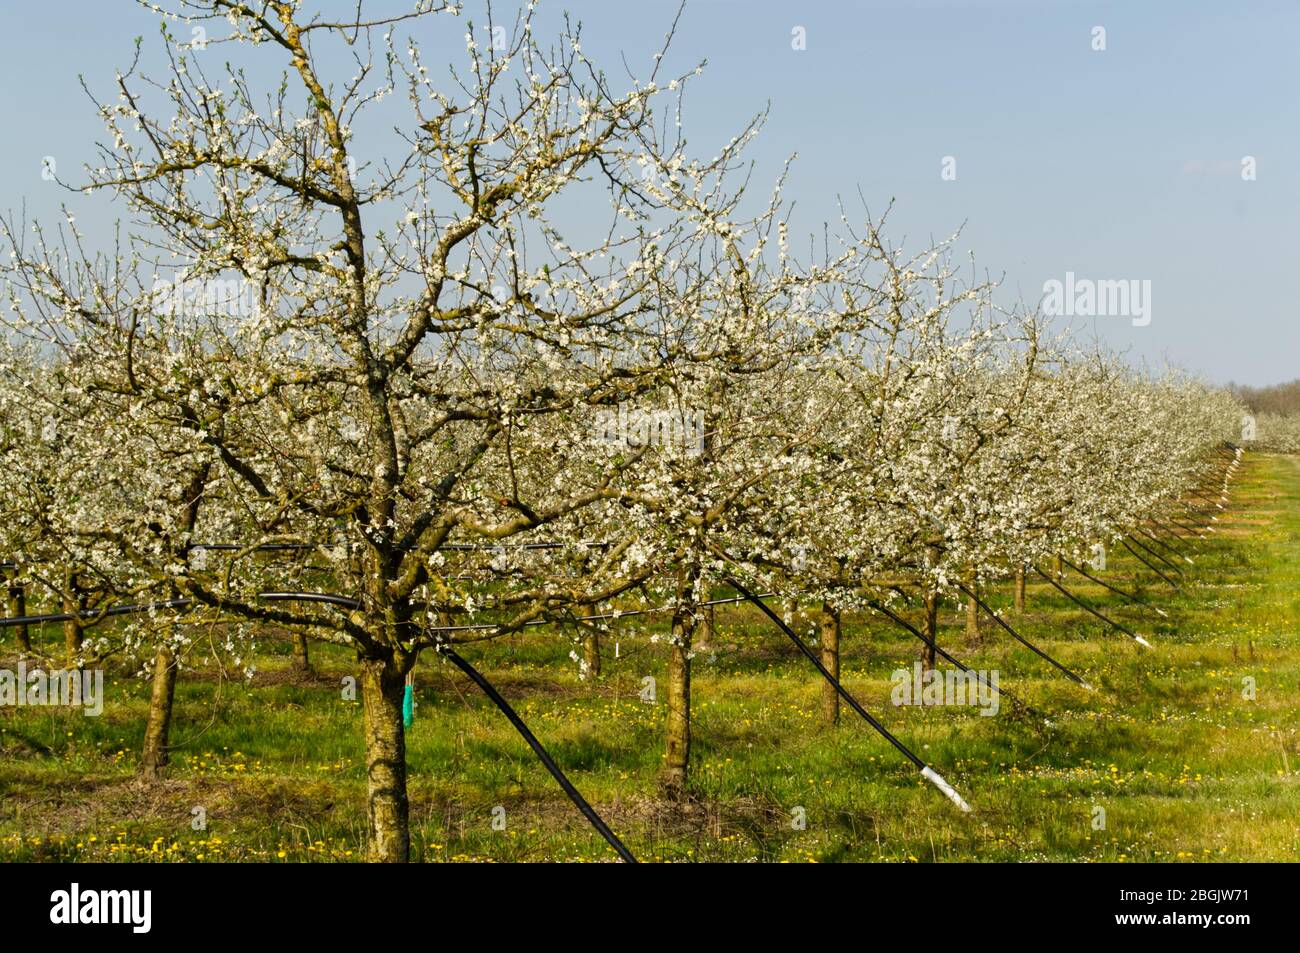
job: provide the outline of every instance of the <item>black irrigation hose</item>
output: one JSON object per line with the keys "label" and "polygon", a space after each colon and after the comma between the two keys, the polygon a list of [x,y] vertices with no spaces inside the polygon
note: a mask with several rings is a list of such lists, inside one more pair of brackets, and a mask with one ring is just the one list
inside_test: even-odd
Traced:
{"label": "black irrigation hose", "polygon": [[962,583],[958,582],[958,587],[970,598],[991,618],[1012,637],[1074,681],[1085,688],[1093,688],[1084,679],[1024,638],[996,613],[973,592]]}
{"label": "black irrigation hose", "polygon": [[1036,566],[1034,566],[1035,571],[1057,589],[1065,595],[1072,601],[1087,611],[1112,627],[1128,635],[1140,644],[1148,648],[1154,648],[1151,644],[1141,636],[1133,632],[1123,625],[1112,620],[1070,592]]}
{"label": "black irrigation hose", "polygon": [[[103,610],[85,610],[78,613],[61,613],[5,618],[0,618],[0,628],[25,624],[36,625],[76,620],[87,621],[160,609],[186,609],[196,606],[195,599],[185,598],[150,603],[122,605]],[[324,593],[270,591],[256,593],[256,599],[271,601],[290,601],[323,603],[358,610],[362,605],[361,600]],[[576,617],[570,620],[534,620],[523,624],[529,627],[570,622],[585,622],[614,620],[669,611],[673,606],[661,606],[648,609],[619,611]],[[433,627],[425,627],[424,632],[441,632],[480,631],[500,628],[500,623],[482,623],[470,625]],[[748,600],[743,597],[737,598],[712,600],[700,603],[701,607],[735,603]]]}
{"label": "black irrigation hose", "polygon": [[1152,549],[1146,545],[1134,535],[1130,534],[1127,538],[1140,547],[1154,558],[1165,565],[1172,571],[1181,578],[1183,575],[1183,570],[1162,554]]}
{"label": "black irrigation hose", "polygon": [[791,639],[802,653],[817,669],[852,709],[857,713],[874,729],[919,769],[922,775],[933,784],[964,812],[970,812],[970,807],[952,787],[935,771],[910,750],[869,713],[863,707],[826,668],[806,644],[787,624],[762,601],[734,578],[728,577],[724,581],[762,611]]}
{"label": "black irrigation hose", "polygon": [[1140,533],[1148,538],[1164,549],[1169,551],[1189,564],[1195,563],[1176,547],[1169,544],[1160,539],[1154,534],[1144,529],[1139,529]]}
{"label": "black irrigation hose", "polygon": [[1176,500],[1175,503],[1198,518],[1202,518],[1213,513],[1212,508],[1199,503],[1194,494]]}
{"label": "black irrigation hose", "polygon": [[867,600],[867,604],[888,617],[901,627],[922,641],[926,646],[930,647],[940,656],[963,671],[974,677],[980,682],[1030,713],[1047,720],[1043,714],[1001,686],[993,686],[985,680],[983,676],[940,647],[937,643],[884,605],[874,600]]}
{"label": "black irrigation hose", "polygon": [[1121,543],[1133,556],[1150,569],[1165,582],[1169,585],[1176,591],[1182,591],[1181,587],[1167,576],[1157,567],[1145,559],[1135,550],[1129,544],[1127,539],[1122,539]]}
{"label": "black irrigation hose", "polygon": [[[1166,525],[1149,516],[1144,523],[1145,528],[1141,530],[1159,541],[1169,536],[1179,544],[1187,544],[1189,540]],[[1183,555],[1183,551],[1176,543],[1169,543],[1179,555]]]}
{"label": "black irrigation hose", "polygon": [[446,657],[479,686],[516,729],[567,795],[601,836],[626,863],[637,863],[637,859],[620,840],[568,779],[551,757],[545,748],[508,703],[488,680],[469,663],[448,646],[439,646],[438,653]]}
{"label": "black irrigation hose", "polygon": [[1134,603],[1153,610],[1163,617],[1167,617],[1167,613],[1163,610],[1138,597],[1104,581],[1062,557],[1062,562],[1086,578]]}
{"label": "black irrigation hose", "polygon": [[[1137,531],[1160,546],[1163,549],[1171,552],[1180,557],[1183,555],[1182,550],[1177,546],[1164,540],[1155,530],[1152,526],[1145,524],[1137,527]],[[1151,520],[1147,520],[1146,524],[1151,523]]]}
{"label": "black irrigation hose", "polygon": [[[1197,536],[1194,530],[1180,524],[1171,516],[1166,516],[1168,522],[1149,516],[1148,521],[1156,527],[1171,536],[1180,543],[1185,543],[1189,545],[1193,545]],[[1186,536],[1179,532],[1168,524],[1181,528],[1188,532]]]}
{"label": "black irrigation hose", "polygon": [[0,628],[22,625],[37,625],[70,621],[88,621],[117,616],[142,613],[157,609],[179,609],[190,608],[195,602],[191,599],[175,599],[157,602],[116,606],[101,610],[86,610],[75,613],[63,613],[0,618]]}
{"label": "black irrigation hose", "polygon": [[[101,610],[86,610],[75,613],[60,613],[18,617],[0,618],[0,628],[24,624],[33,625],[71,621],[97,621],[103,618],[142,613],[157,610],[193,608],[197,601],[189,597],[148,603],[120,605]],[[270,601],[316,602],[354,609],[361,608],[361,600],[325,593],[298,592],[257,592],[256,599]]]}
{"label": "black irrigation hose", "polygon": [[851,708],[906,757],[919,769],[925,767],[925,763],[892,734],[876,719],[861,706],[857,701],[825,667],[812,651],[784,621],[756,596],[752,594],[736,580],[727,577],[725,581],[761,610],[794,642],[799,649],[813,664]]}
{"label": "black irrigation hose", "polygon": [[1194,538],[1199,539],[1204,539],[1204,534],[1193,527],[1181,522],[1171,514],[1165,517],[1174,525],[1184,530],[1189,534],[1188,539]]}
{"label": "black irrigation hose", "polygon": [[1189,516],[1199,521],[1203,520],[1207,522],[1207,529],[1209,522],[1217,521],[1218,518],[1213,509],[1205,506],[1197,506],[1193,500],[1183,500],[1179,501]]}
{"label": "black irrigation hose", "polygon": [[1224,509],[1223,503],[1211,499],[1204,494],[1198,491],[1194,491],[1193,495],[1198,497],[1212,507],[1222,510]]}
{"label": "black irrigation hose", "polygon": [[259,592],[256,598],[268,601],[290,601],[323,603],[353,609],[359,609],[363,606],[361,600],[353,598],[323,593],[302,592],[290,591],[286,592],[272,591],[270,592]]}

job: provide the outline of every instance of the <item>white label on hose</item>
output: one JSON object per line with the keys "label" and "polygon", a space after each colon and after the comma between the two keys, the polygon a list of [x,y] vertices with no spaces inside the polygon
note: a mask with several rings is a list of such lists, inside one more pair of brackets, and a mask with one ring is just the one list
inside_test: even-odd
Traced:
{"label": "white label on hose", "polygon": [[958,793],[955,789],[950,786],[941,776],[927,765],[921,770],[921,774],[933,784],[964,812],[970,813],[971,808]]}
{"label": "white label on hose", "polygon": [[1141,636],[1135,636],[1136,641],[1140,644],[1148,648],[1153,648],[1155,647]]}

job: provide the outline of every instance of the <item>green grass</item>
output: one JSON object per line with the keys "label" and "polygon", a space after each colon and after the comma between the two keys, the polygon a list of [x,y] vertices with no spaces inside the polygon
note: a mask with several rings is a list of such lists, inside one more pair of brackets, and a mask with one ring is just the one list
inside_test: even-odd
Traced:
{"label": "green grass", "polygon": [[[694,678],[693,802],[680,808],[657,799],[663,706],[640,701],[641,678],[662,673],[662,654],[646,632],[622,631],[617,660],[608,644],[603,678],[593,684],[578,680],[569,640],[554,632],[465,647],[464,654],[497,684],[596,808],[644,860],[1123,860],[1295,860],[1300,852],[1300,637],[1300,458],[1251,455],[1215,534],[1197,545],[1184,592],[1174,594],[1122,550],[1112,554],[1107,581],[1139,591],[1171,614],[1164,620],[1072,575],[1070,589],[1155,642],[1152,652],[1105,628],[1045,584],[1029,586],[1029,611],[1012,624],[1099,689],[1089,694],[990,626],[979,645],[966,645],[955,606],[944,605],[942,644],[976,668],[998,668],[1003,684],[1049,718],[1050,725],[1005,703],[997,717],[981,717],[976,708],[893,708],[889,673],[915,660],[917,642],[877,618],[849,618],[843,638],[845,684],[896,734],[959,788],[976,811],[962,816],[851,711],[835,729],[819,722],[819,680],[793,647],[751,608],[720,611],[712,648],[697,655]],[[121,668],[106,675],[107,702],[101,718],[54,708],[0,708],[0,860],[357,860],[363,852],[365,776],[358,703],[342,700],[339,684],[354,669],[348,652],[313,643],[314,679],[291,675],[288,644],[269,640],[260,647],[255,680],[223,679],[214,667],[186,672],[178,686],[173,762],[165,782],[145,788],[134,781],[150,687]],[[497,710],[451,666],[429,657],[417,669],[419,714],[407,737],[414,853],[421,860],[606,860],[612,857]],[[1010,607],[1009,586],[990,594],[995,606]],[[191,829],[196,806],[206,812],[207,830]],[[505,808],[506,830],[492,828],[495,807]],[[1256,698],[1242,697],[1245,677],[1255,679]],[[1094,829],[1094,809],[1105,808],[1105,830]],[[796,808],[806,814],[806,830],[793,829]]]}

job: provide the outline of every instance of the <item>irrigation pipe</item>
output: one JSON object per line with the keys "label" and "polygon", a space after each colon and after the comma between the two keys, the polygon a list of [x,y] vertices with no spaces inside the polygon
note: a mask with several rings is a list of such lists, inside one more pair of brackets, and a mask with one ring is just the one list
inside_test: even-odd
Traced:
{"label": "irrigation pipe", "polygon": [[1125,598],[1134,603],[1153,610],[1163,617],[1169,617],[1164,610],[1145,601],[1136,596],[1110,584],[1091,574],[1063,557],[1062,562],[1086,578],[1103,587]]}
{"label": "irrigation pipe", "polygon": [[560,786],[589,822],[625,863],[637,863],[637,859],[614,833],[567,778],[540,742],[514,710],[489,681],[468,662],[448,646],[438,646],[437,651],[448,659],[477,684],[516,729]]}
{"label": "irrigation pipe", "polygon": [[1165,582],[1169,585],[1176,591],[1182,591],[1180,586],[1163,573],[1160,569],[1149,562],[1130,546],[1127,539],[1122,539],[1121,543],[1133,556],[1150,569]]}
{"label": "irrigation pipe", "polygon": [[970,813],[971,807],[949,783],[908,748],[867,711],[862,706],[826,668],[801,638],[769,607],[734,578],[727,577],[725,581],[766,614],[794,643],[852,709],[856,712],[874,729],[919,769],[921,775],[964,812]]}
{"label": "irrigation pipe", "polygon": [[1092,686],[1077,674],[1024,638],[985,603],[971,590],[958,581],[957,586],[970,598],[990,617],[1012,637],[1059,670],[1068,677],[1086,689],[1093,690]]}
{"label": "irrigation pipe", "polygon": [[1128,635],[1140,644],[1148,648],[1154,648],[1147,640],[1133,632],[1123,625],[1112,620],[1070,592],[1036,566],[1034,566],[1035,571],[1054,587],[1065,595],[1072,601],[1087,611],[1112,627]]}

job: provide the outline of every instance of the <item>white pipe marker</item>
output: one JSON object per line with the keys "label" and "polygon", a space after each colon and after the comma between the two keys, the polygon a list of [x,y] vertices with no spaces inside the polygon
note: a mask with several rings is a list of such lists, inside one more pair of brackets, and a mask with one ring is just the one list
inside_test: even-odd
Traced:
{"label": "white pipe marker", "polygon": [[927,765],[921,770],[921,774],[934,785],[965,813],[971,812],[971,807],[964,800],[957,791],[948,784],[945,779]]}

